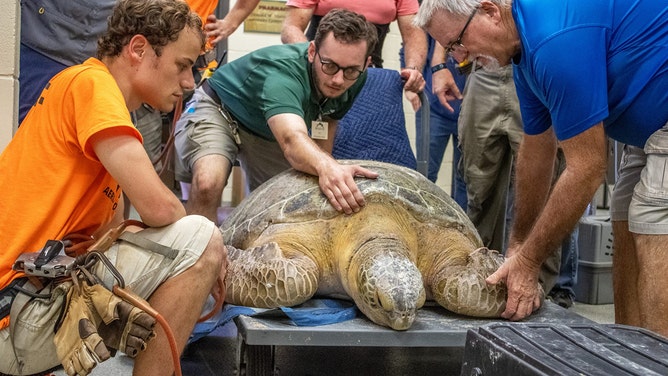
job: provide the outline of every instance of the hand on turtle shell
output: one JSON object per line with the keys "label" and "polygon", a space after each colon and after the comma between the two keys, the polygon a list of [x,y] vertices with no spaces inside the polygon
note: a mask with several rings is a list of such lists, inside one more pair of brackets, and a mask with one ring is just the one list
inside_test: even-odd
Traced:
{"label": "hand on turtle shell", "polygon": [[500,317],[513,321],[521,320],[527,317],[540,307],[543,297],[543,293],[538,281],[538,277],[540,265],[536,266],[527,258],[519,252],[507,258],[498,270],[486,279],[487,283],[495,285],[502,282],[506,283],[508,295],[505,310]]}
{"label": "hand on turtle shell", "polygon": [[362,177],[374,179],[378,177],[377,173],[357,165],[345,165],[337,164],[337,168],[332,168],[320,173],[319,178],[319,185],[322,192],[337,211],[342,211],[348,214],[359,211],[361,207],[365,205],[365,201],[362,193],[355,182],[353,177]]}

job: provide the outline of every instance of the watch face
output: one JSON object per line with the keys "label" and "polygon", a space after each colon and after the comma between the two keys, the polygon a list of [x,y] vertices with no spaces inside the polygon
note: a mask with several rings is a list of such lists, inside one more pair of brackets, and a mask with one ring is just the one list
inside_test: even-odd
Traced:
{"label": "watch face", "polygon": [[446,64],[445,63],[441,63],[437,65],[431,67],[431,72],[434,73],[440,70],[447,68]]}

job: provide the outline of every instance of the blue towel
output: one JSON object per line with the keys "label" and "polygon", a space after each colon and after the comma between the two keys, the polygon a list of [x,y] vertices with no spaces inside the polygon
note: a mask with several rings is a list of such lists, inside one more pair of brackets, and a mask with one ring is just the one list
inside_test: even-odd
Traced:
{"label": "blue towel", "polygon": [[282,314],[291,320],[292,323],[297,326],[317,326],[330,324],[350,320],[357,316],[358,309],[353,302],[334,299],[312,299],[296,307],[283,307],[272,309],[266,309],[226,304],[222,310],[216,315],[210,319],[196,325],[189,339],[188,343],[194,342],[210,334],[219,327],[224,325],[240,315],[251,316],[257,316]]}
{"label": "blue towel", "polygon": [[416,159],[412,150],[406,129],[403,107],[403,84],[399,73],[393,70],[374,68],[369,68],[367,80],[364,87],[347,113],[339,122],[332,155],[337,159],[350,159],[373,160],[395,164],[414,169],[418,168]]}
{"label": "blue towel", "polygon": [[295,307],[280,307],[281,311],[290,318],[293,323],[298,326],[318,326],[350,320],[356,317],[357,313],[357,307],[351,302],[329,299],[313,299]]}

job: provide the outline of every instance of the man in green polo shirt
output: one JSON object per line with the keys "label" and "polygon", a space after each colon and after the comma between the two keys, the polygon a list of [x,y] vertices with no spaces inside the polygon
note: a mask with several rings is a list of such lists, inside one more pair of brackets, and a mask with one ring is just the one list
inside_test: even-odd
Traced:
{"label": "man in green polo shirt", "polygon": [[[192,183],[186,208],[189,213],[204,215],[215,222],[223,190],[233,163],[238,159],[245,173],[251,190],[278,173],[291,167],[319,177],[320,188],[335,209],[348,213],[357,212],[364,203],[364,198],[354,181],[354,177],[377,178],[377,173],[356,165],[340,165],[331,155],[337,123],[349,109],[365,83],[366,73],[377,39],[375,28],[361,15],[341,9],[331,11],[322,20],[313,42],[273,46],[257,50],[216,70],[214,74],[197,89],[178,123],[175,142],[177,154],[176,176],[178,180]],[[418,92],[424,85],[424,81],[411,78],[405,84]]]}

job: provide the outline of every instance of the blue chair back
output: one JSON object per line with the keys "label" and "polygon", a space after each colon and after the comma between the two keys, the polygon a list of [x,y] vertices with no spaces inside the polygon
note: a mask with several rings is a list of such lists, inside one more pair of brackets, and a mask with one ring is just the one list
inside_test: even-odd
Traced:
{"label": "blue chair back", "polygon": [[337,159],[355,159],[380,161],[399,165],[414,169],[418,168],[406,129],[403,107],[403,84],[399,73],[393,70],[376,68],[369,68],[367,80],[364,87],[348,112],[339,122],[333,149],[333,156]]}

